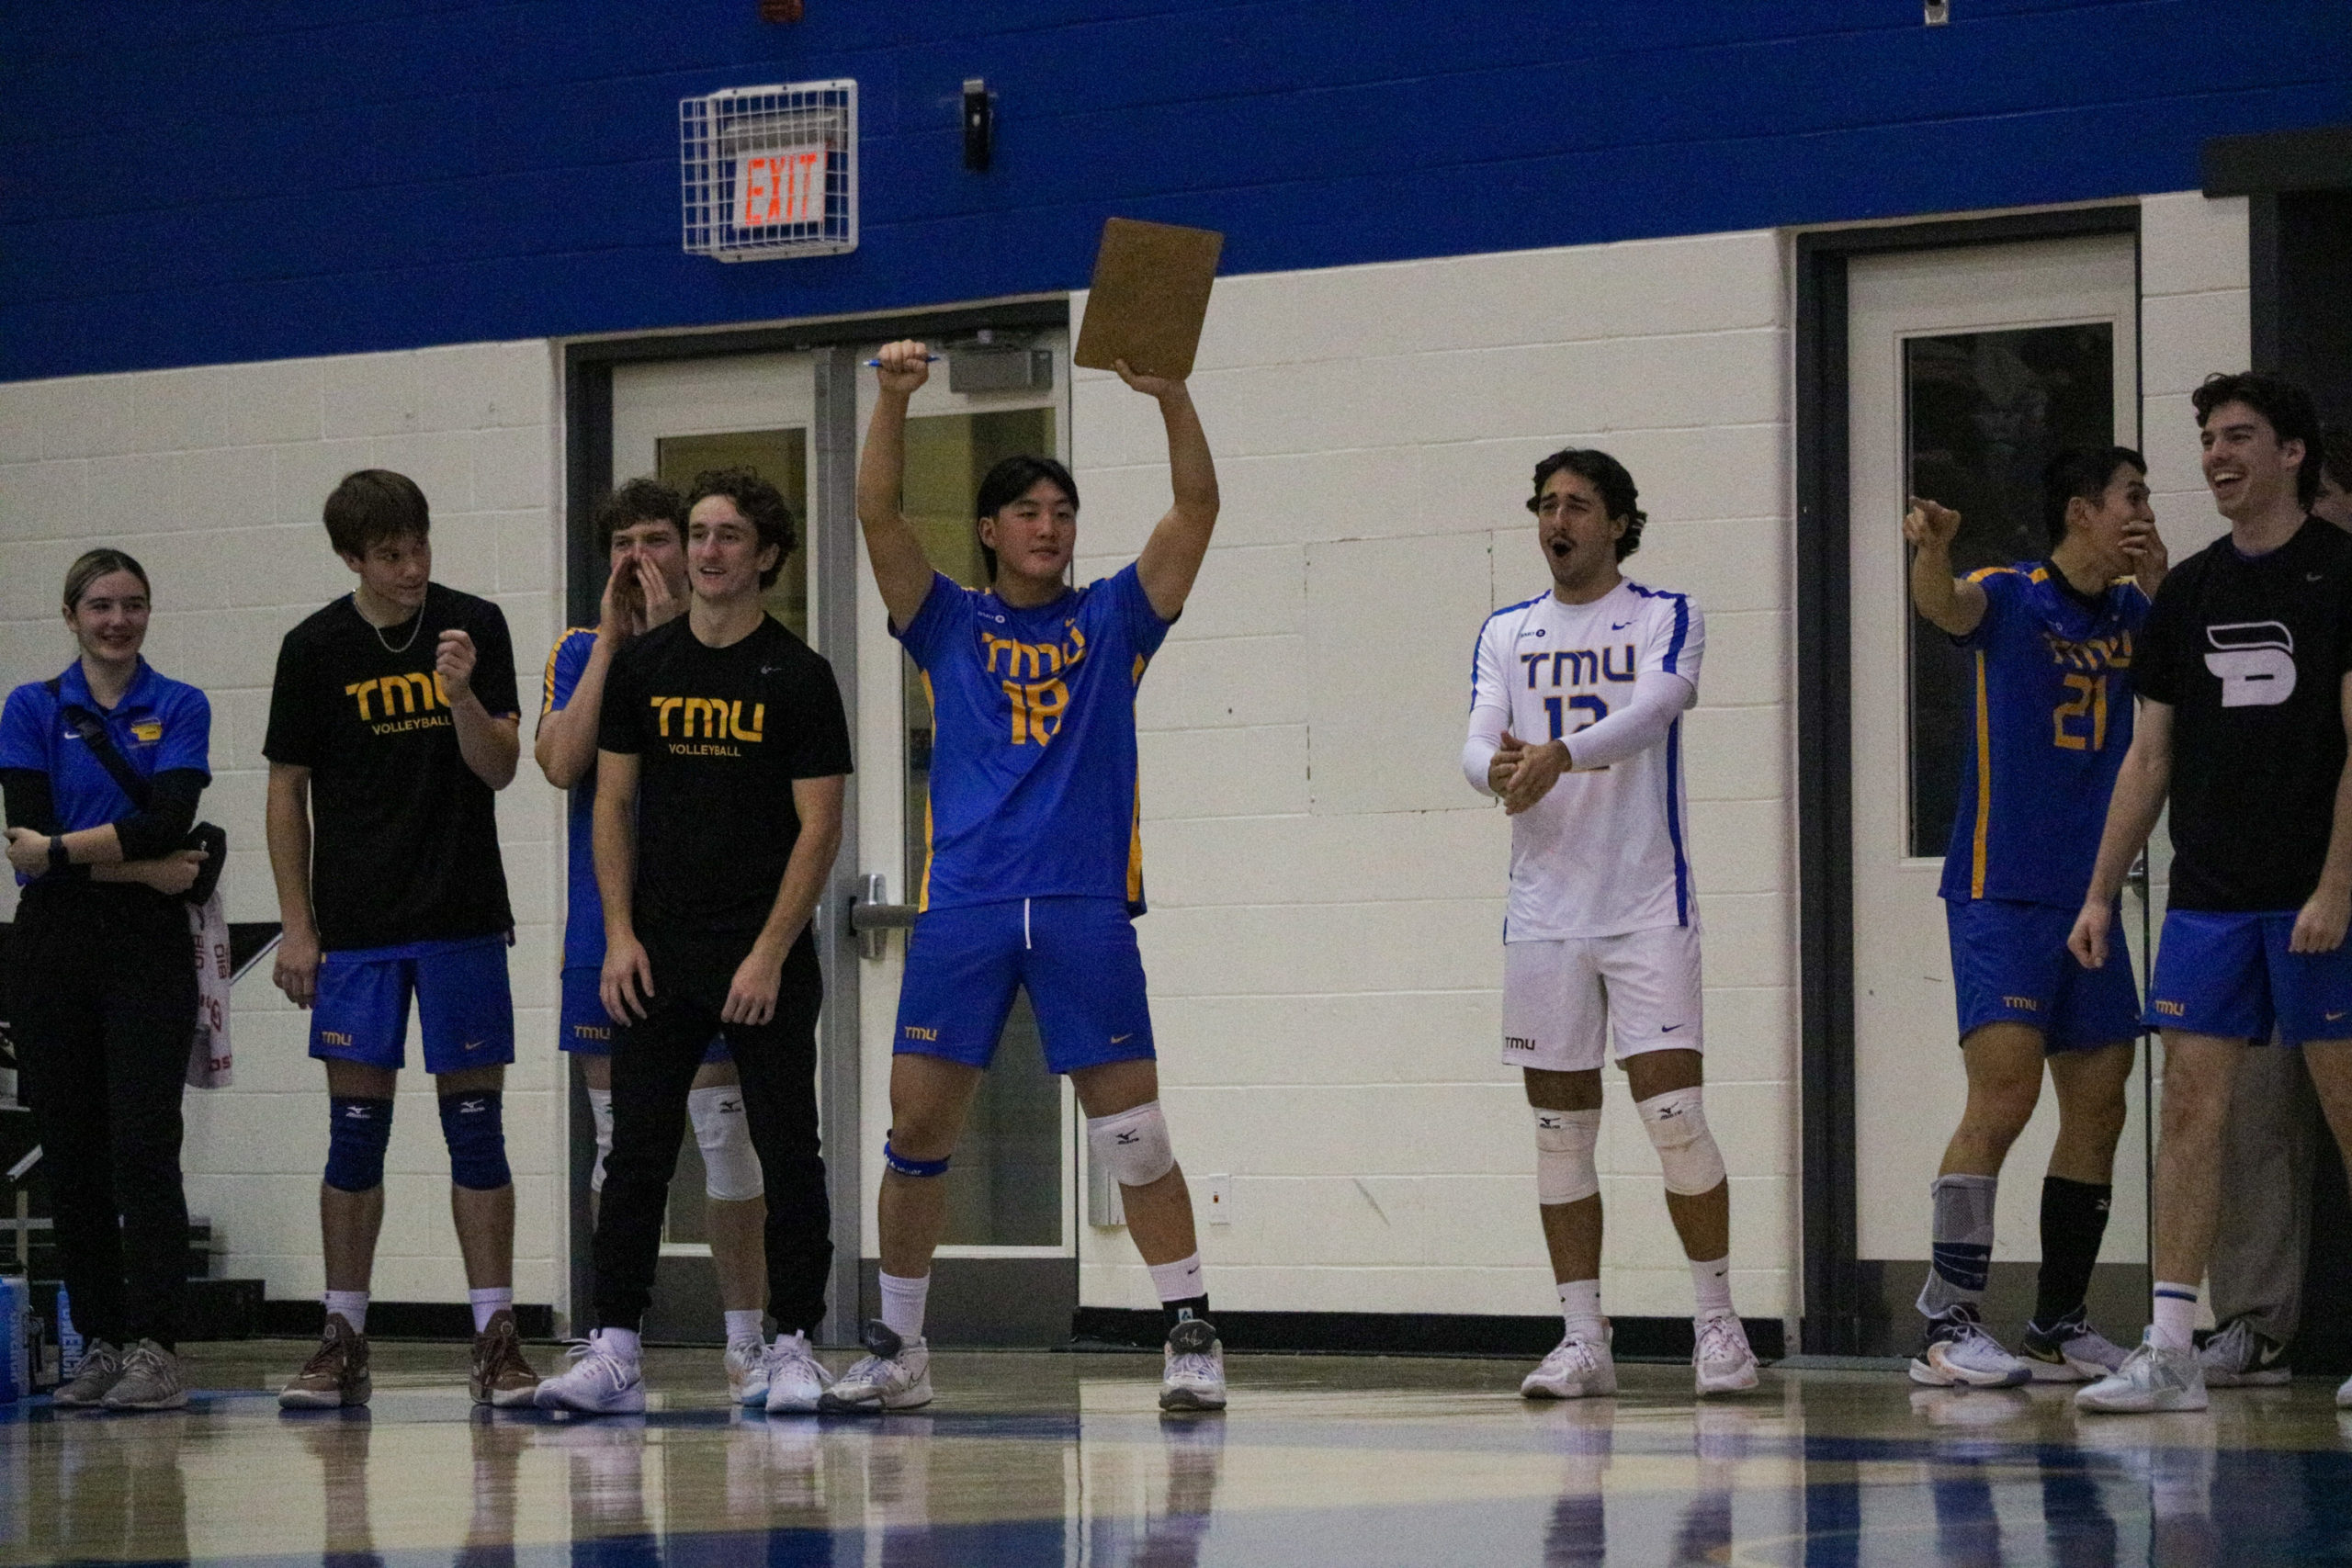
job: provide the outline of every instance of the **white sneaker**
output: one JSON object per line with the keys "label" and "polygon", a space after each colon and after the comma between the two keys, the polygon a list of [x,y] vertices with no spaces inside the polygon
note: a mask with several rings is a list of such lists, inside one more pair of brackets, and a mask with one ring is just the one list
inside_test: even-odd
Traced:
{"label": "white sneaker", "polygon": [[724,1361],[730,1402],[750,1408],[764,1408],[769,1387],[765,1364],[767,1348],[764,1341],[756,1336],[730,1339],[726,1348]]}
{"label": "white sneaker", "polygon": [[1158,1403],[1163,1411],[1223,1410],[1227,1401],[1221,1345],[1211,1324],[1185,1314],[1170,1328],[1164,1345],[1164,1377]]}
{"label": "white sneaker", "polygon": [[2116,1372],[2078,1391],[2075,1401],[2079,1411],[2101,1413],[2142,1413],[2205,1410],[2210,1403],[2198,1354],[2193,1348],[2168,1349],[2154,1345],[2152,1328]]}
{"label": "white sneaker", "polygon": [[541,1409],[566,1409],[587,1414],[642,1414],[646,1408],[639,1360],[624,1358],[606,1348],[599,1336],[573,1345],[566,1356],[571,1363],[564,1371],[539,1382],[533,1401]]}
{"label": "white sneaker", "polygon": [[2335,1405],[2340,1409],[2352,1409],[2352,1378],[2348,1378],[2337,1390],[2335,1398]]}
{"label": "white sneaker", "polygon": [[1566,1399],[1612,1395],[1618,1391],[1613,1359],[1606,1338],[1597,1343],[1569,1333],[1522,1382],[1520,1393],[1525,1398]]}
{"label": "white sneaker", "polygon": [[909,1343],[877,1319],[867,1323],[861,1332],[860,1342],[868,1351],[820,1394],[818,1408],[830,1412],[875,1412],[914,1408],[930,1404],[934,1395],[928,1375],[928,1346],[922,1339]]}
{"label": "white sneaker", "polygon": [[763,1357],[763,1378],[768,1390],[763,1408],[770,1414],[813,1413],[820,1409],[822,1397],[832,1379],[813,1354],[804,1331],[786,1336],[779,1334]]}
{"label": "white sneaker", "polygon": [[1931,1386],[1996,1388],[2018,1386],[2031,1381],[2031,1370],[2004,1348],[1991,1335],[1983,1329],[1973,1307],[1962,1303],[1929,1321],[1924,1350],[1909,1363],[1909,1376],[1913,1382]]}
{"label": "white sneaker", "polygon": [[1742,1322],[1734,1313],[1716,1313],[1697,1321],[1693,1360],[1695,1390],[1700,1396],[1750,1391],[1758,1385],[1758,1361],[1746,1337]]}

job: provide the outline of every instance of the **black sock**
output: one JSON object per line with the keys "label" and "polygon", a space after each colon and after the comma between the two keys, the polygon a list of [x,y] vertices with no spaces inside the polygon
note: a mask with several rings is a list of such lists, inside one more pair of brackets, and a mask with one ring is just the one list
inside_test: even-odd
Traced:
{"label": "black sock", "polygon": [[2042,1258],[2039,1273],[2035,1324],[2049,1327],[2082,1308],[2109,1218],[2112,1188],[2106,1184],[2089,1184],[2048,1175],[2042,1186],[2040,1224]]}
{"label": "black sock", "polygon": [[1208,1296],[1204,1293],[1197,1296],[1162,1303],[1164,1330],[1172,1330],[1182,1316],[1186,1315],[1206,1322],[1209,1314]]}

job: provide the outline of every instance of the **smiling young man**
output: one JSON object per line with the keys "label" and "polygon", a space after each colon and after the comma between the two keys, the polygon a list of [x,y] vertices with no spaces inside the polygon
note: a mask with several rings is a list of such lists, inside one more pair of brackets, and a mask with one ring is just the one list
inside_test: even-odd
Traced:
{"label": "smiling young man", "polygon": [[2319,423],[2308,394],[2277,377],[2254,372],[2210,378],[2194,394],[2207,483],[2232,531],[2168,574],[2142,636],[2132,669],[2140,721],[2114,788],[2094,874],[2068,944],[2086,968],[2106,962],[2117,892],[2169,795],[2173,850],[2169,902],[2149,988],[2148,1021],[2162,1032],[2166,1072],[2154,1185],[2154,1319],[2142,1344],[2116,1372],[2076,1394],[2084,1411],[2131,1412],[2204,1409],[2209,1396],[2191,1335],[2216,1222],[2222,1132],[2241,1057],[2272,1040],[2298,1046],[2339,1145],[2352,1150],[2352,959],[2343,943],[2352,906],[2352,775],[2346,739],[2352,728],[2352,537],[2308,514],[2319,485]]}
{"label": "smiling young man", "polygon": [[1141,674],[1191,592],[1219,511],[1213,457],[1183,382],[1119,371],[1127,385],[1159,401],[1169,445],[1173,504],[1129,568],[1077,590],[1065,581],[1075,548],[1078,493],[1068,470],[1048,457],[1008,457],[982,479],[975,524],[991,570],[989,590],[967,590],[933,570],[901,508],[904,432],[910,399],[929,377],[925,345],[901,341],[880,351],[878,395],[859,470],[858,510],[877,586],[897,635],[931,684],[936,715],[923,909],[910,941],[891,1070],[891,1124],[879,1202],[881,1318],[863,1337],[868,1351],[827,1395],[828,1409],[910,1408],[932,1399],[923,1322],[933,1255],[946,1220],[944,1175],[1019,986],[1026,988],[1039,1022],[1048,1069],[1069,1077],[1087,1118],[1091,1155],[1121,1183],[1127,1224],[1161,1300],[1168,1325],[1161,1405],[1170,1409],[1221,1408],[1227,1398],[1220,1348],[1209,1322],[1190,1197],[1160,1111],[1152,1031],[1133,917],[1142,911],[1134,703]]}
{"label": "smiling young man", "polygon": [[644,1409],[639,1327],[650,1297],[668,1192],[695,1084],[714,1032],[723,1034],[734,1062],[767,1197],[764,1236],[769,1306],[780,1330],[763,1359],[767,1411],[814,1411],[827,1380],[808,1341],[823,1316],[831,1248],[815,1084],[817,1023],[823,987],[810,920],[838,851],[850,742],[840,693],[828,662],[764,611],[761,599],[796,543],[794,520],[775,487],[745,469],[700,474],[687,497],[687,613],[627,643],[613,660],[599,719],[594,812],[595,870],[606,934],[599,997],[619,1029],[611,1052],[614,1127],[594,1241],[594,1333],[568,1369],[539,1385],[539,1405],[603,1414]]}
{"label": "smiling young man", "polygon": [[[601,1193],[614,1133],[610,1053],[617,1026],[602,1004],[601,976],[605,949],[603,908],[595,876],[593,826],[597,736],[612,660],[623,644],[684,614],[688,600],[685,536],[687,507],[678,491],[656,479],[642,477],[626,481],[598,504],[591,522],[610,562],[597,626],[568,630],[550,653],[534,756],[549,783],[570,792],[568,901],[564,939],[559,1045],[579,1064],[595,1129],[598,1155],[591,1178],[592,1209]],[[768,1391],[762,1307],[765,1294],[762,1171],[751,1142],[739,1077],[722,1036],[712,1036],[688,1095],[687,1109],[706,1171],[706,1223],[726,1330],[724,1366],[732,1398],[763,1407]]]}
{"label": "smiling young man", "polygon": [[1681,715],[1696,702],[1705,624],[1693,600],[1625,580],[1618,564],[1637,547],[1645,520],[1631,474],[1608,453],[1568,447],[1538,463],[1528,504],[1552,581],[1551,591],[1491,615],[1477,637],[1464,773],[1473,787],[1500,798],[1512,820],[1510,880],[1504,934],[1503,1062],[1521,1069],[1535,1127],[1539,1210],[1565,1319],[1564,1340],[1521,1385],[1531,1399],[1613,1394],[1617,1380],[1599,1295],[1602,1215],[1595,1153],[1602,1106],[1601,1067],[1611,1042],[1663,1171],[1668,1212],[1690,1263],[1695,1291],[1693,1381],[1701,1395],[1753,1389],[1758,1369],[1730,1297],[1728,1179],[1702,1110],[1702,1003],[1699,919],[1687,850]]}
{"label": "smiling young man", "polygon": [[288,1408],[365,1404],[370,1393],[365,1314],[383,1208],[382,1174],[412,998],[420,1015],[424,1068],[434,1075],[453,1180],[451,1201],[477,1330],[470,1390],[478,1404],[528,1404],[537,1379],[522,1357],[512,1312],[514,1194],[502,1127],[503,1072],[514,1055],[506,953],[513,927],[497,835],[493,794],[512,781],[519,757],[517,685],[507,624],[497,605],[432,581],[428,502],[413,480],[389,470],[360,470],[341,480],[323,507],[330,542],[359,584],[286,634],[277,664],[264,751],[268,760],[267,839],[284,928],[274,978],[291,1001],[311,1010],[310,1055],[325,1062],[332,1119],[321,1206],[327,1315],[321,1347],[279,1395]]}
{"label": "smiling young man", "polygon": [[[2064,450],[2044,468],[2042,520],[2052,547],[2048,558],[1954,576],[1951,553],[1962,518],[1931,500],[1916,500],[1905,519],[1914,607],[1972,660],[1976,742],[1966,757],[1942,881],[1968,1100],[1931,1189],[1931,1266],[1917,1303],[1928,1323],[1926,1344],[1908,1370],[1913,1381],[1937,1386],[2011,1386],[2032,1380],[2082,1382],[2114,1371],[2125,1355],[2088,1325],[2084,1301],[2106,1224],[2140,1010],[2127,954],[2119,937],[2100,969],[2086,975],[2065,947],[2096,852],[2117,767],[2132,735],[2128,682],[2134,642],[2167,565],[2148,503],[2144,459],[2127,447]],[[2022,1358],[2011,1355],[1979,1322],[1991,1257],[1998,1173],[2038,1101],[2045,1062],[2059,1101],[2060,1129],[2041,1190],[2040,1289]]]}

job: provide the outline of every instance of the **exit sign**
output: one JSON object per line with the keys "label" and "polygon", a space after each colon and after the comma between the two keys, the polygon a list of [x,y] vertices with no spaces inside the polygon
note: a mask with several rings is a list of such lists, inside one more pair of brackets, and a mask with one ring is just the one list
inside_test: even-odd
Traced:
{"label": "exit sign", "polygon": [[826,209],[829,148],[821,143],[813,143],[739,155],[734,162],[734,188],[736,196],[730,219],[732,228],[745,231],[778,225],[803,225],[822,222]]}

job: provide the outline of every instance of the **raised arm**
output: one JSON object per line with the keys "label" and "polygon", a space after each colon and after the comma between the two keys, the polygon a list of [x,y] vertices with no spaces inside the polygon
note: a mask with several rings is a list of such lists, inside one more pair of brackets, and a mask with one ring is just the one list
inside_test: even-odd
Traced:
{"label": "raised arm", "polygon": [[1923,617],[1952,637],[1964,637],[1980,624],[1986,610],[1987,598],[1982,586],[1953,576],[1950,547],[1962,522],[1961,514],[1930,500],[1914,497],[1903,522],[1904,537],[1916,548],[1910,567],[1910,589],[1915,606]]}
{"label": "raised arm", "polygon": [[1114,366],[1126,385],[1159,400],[1166,431],[1173,500],[1170,510],[1159,521],[1137,561],[1137,576],[1155,612],[1165,621],[1180,615],[1204,561],[1220,509],[1220,497],[1213,457],[1196,410],[1183,380],[1137,375],[1121,359]]}
{"label": "raised arm", "polygon": [[911,623],[930,592],[934,575],[916,533],[902,513],[904,433],[910,399],[929,379],[928,347],[922,343],[904,340],[886,345],[879,353],[878,394],[859,467],[856,497],[857,511],[876,584],[892,623],[902,631]]}

